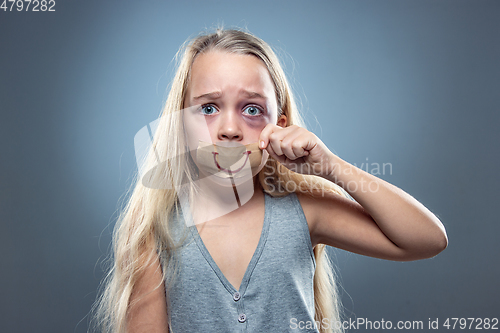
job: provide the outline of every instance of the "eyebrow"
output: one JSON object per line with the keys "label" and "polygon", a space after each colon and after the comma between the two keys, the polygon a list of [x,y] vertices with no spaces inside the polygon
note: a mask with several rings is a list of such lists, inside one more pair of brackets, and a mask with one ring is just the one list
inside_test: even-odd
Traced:
{"label": "eyebrow", "polygon": [[[193,98],[193,101],[197,101],[201,99],[218,99],[222,97],[223,93],[219,91],[213,91],[215,92],[206,93],[199,96]],[[245,90],[241,90],[239,95],[244,95],[248,98],[258,98],[266,100],[267,98],[261,94],[257,92],[249,91]]]}

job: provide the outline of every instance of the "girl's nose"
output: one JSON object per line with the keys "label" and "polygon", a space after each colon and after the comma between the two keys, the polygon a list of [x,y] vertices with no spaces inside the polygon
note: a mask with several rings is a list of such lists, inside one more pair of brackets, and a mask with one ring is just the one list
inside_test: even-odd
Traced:
{"label": "girl's nose", "polygon": [[233,140],[238,141],[242,140],[243,135],[237,114],[231,110],[231,111],[222,112],[220,119],[220,125],[218,129],[218,140],[223,141]]}

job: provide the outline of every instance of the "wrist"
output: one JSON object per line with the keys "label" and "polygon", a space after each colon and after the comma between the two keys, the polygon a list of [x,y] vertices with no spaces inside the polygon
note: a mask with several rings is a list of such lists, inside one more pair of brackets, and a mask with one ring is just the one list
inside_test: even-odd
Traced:
{"label": "wrist", "polygon": [[325,174],[322,177],[326,179],[336,183],[336,181],[339,177],[341,173],[342,165],[342,163],[346,163],[336,155],[332,153],[328,156],[328,160]]}

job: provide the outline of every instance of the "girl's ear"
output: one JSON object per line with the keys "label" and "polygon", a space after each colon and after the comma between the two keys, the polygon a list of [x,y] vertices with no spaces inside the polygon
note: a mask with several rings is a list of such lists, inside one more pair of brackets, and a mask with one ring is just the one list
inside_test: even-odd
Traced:
{"label": "girl's ear", "polygon": [[278,119],[277,121],[277,125],[281,127],[286,127],[287,123],[287,117],[285,115],[281,115]]}

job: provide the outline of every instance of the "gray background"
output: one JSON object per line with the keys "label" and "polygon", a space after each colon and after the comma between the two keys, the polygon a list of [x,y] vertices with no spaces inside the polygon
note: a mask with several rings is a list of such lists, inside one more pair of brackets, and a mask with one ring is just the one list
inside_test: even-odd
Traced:
{"label": "gray background", "polygon": [[173,69],[172,59],[184,39],[218,23],[244,27],[279,49],[311,129],[337,154],[351,163],[392,163],[392,172],[381,177],[407,191],[438,215],[449,232],[449,248],[433,259],[404,263],[384,261],[335,250],[335,259],[343,290],[342,296],[348,317],[378,320],[439,320],[440,331],[449,332],[441,326],[446,317],[499,317],[498,217],[499,157],[500,1],[289,1],[272,2],[236,1],[187,2],[159,1],[56,1],[56,12],[0,12],[0,261],[0,332],[86,332],[89,311],[103,274],[100,262],[107,252],[120,198],[128,187],[135,168],[133,137],[137,131],[158,116]]}

